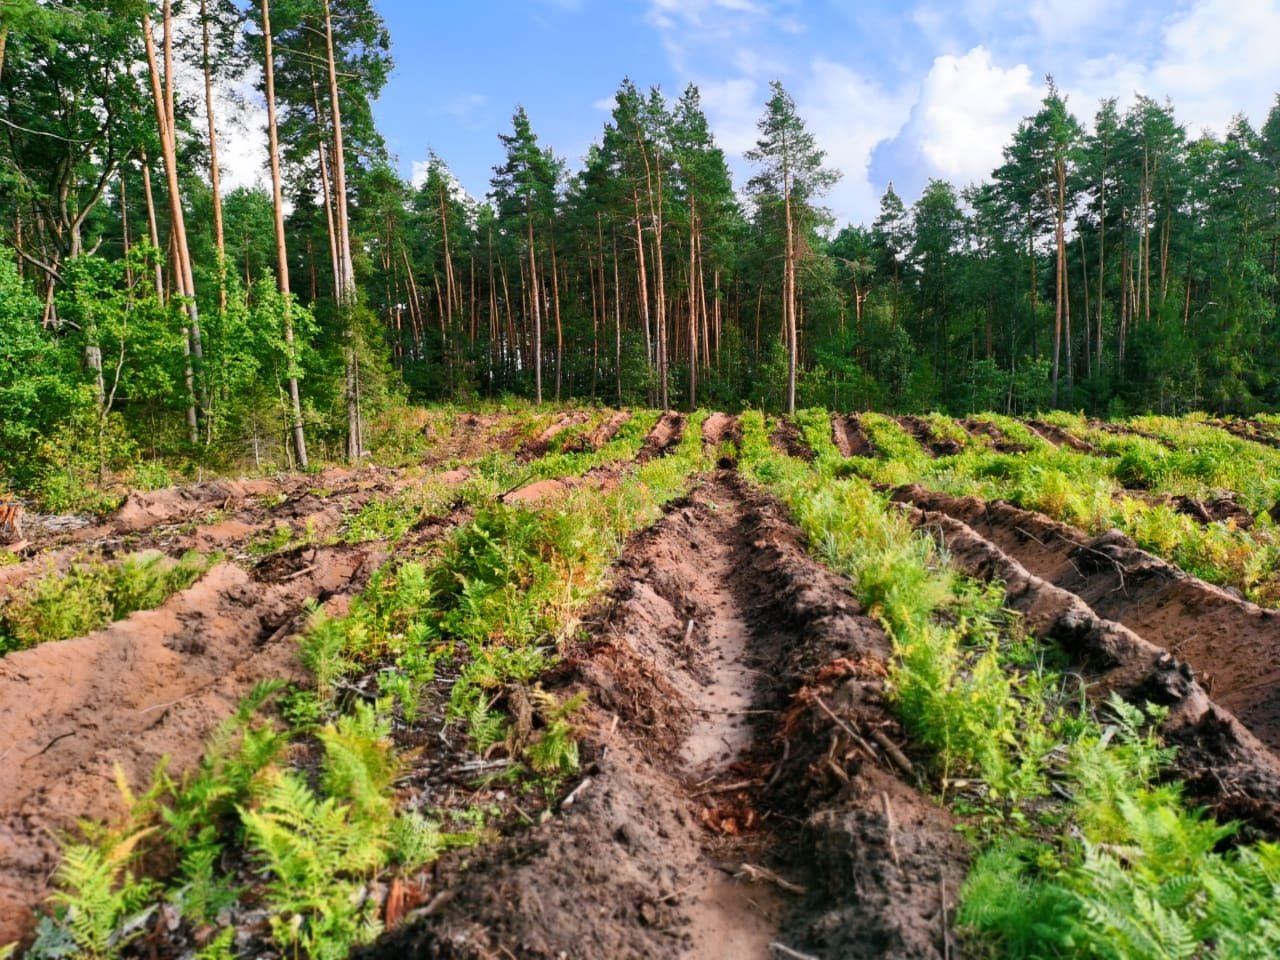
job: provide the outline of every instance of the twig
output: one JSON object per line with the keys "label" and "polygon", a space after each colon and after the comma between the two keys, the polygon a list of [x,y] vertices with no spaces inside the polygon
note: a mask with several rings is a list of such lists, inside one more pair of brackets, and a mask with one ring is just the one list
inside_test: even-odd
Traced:
{"label": "twig", "polygon": [[951,954],[950,931],[949,926],[945,877],[940,876],[939,880],[941,903],[941,914],[943,938],[943,960],[950,960]]}
{"label": "twig", "polygon": [[901,869],[900,859],[896,841],[896,825],[890,799],[886,791],[881,791],[881,798],[886,824],[889,851],[896,868]]}
{"label": "twig", "polygon": [[866,740],[832,711],[820,697],[815,697],[814,701],[827,716],[834,722],[861,747],[870,756],[875,757],[875,751]]}
{"label": "twig", "polygon": [[817,957],[794,950],[778,942],[770,942],[769,949],[772,956],[782,957],[786,960],[818,960]]}
{"label": "twig", "polygon": [[757,779],[744,780],[722,785],[718,785],[699,790],[692,794],[692,796],[700,796],[713,793],[728,792],[739,790],[761,785],[761,780]]}
{"label": "twig", "polygon": [[583,781],[570,792],[561,803],[561,810],[572,805],[578,796],[592,781],[592,777],[586,777]]}
{"label": "twig", "polygon": [[893,741],[879,729],[871,728],[871,736],[884,750],[894,764],[905,774],[909,776],[915,776],[913,764]]}
{"label": "twig", "polygon": [[781,775],[789,756],[789,752],[790,740],[784,737],[783,742],[783,749],[781,758],[776,763],[772,774],[766,785],[766,790],[771,789],[777,781]]}
{"label": "twig", "polygon": [[776,873],[766,868],[743,862],[733,876],[740,879],[744,878],[753,882],[766,881],[771,883],[788,892],[798,895],[803,895],[807,892],[807,888],[787,880]]}

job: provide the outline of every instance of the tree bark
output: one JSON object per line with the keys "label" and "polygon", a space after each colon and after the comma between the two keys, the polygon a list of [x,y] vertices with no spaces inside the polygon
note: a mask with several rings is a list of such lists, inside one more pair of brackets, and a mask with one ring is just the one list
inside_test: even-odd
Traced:
{"label": "tree bark", "polygon": [[[180,295],[184,297],[189,326],[184,332],[185,349],[194,359],[192,394],[203,408],[203,401],[199,388],[199,362],[202,356],[198,309],[189,253],[176,161],[176,145],[169,106],[172,102],[171,37],[171,3],[167,0],[164,5],[163,22],[166,64],[170,71],[165,78],[168,94],[162,87],[152,28],[148,12],[143,8],[142,27],[155,112],[165,165],[171,216],[171,232],[175,247],[175,284]],[[194,406],[188,412],[189,439],[195,444],[200,437]]]}
{"label": "tree bark", "polygon": [[212,209],[215,243],[218,260],[219,292],[219,308],[225,311],[227,304],[224,225],[220,185],[220,174],[217,150],[217,135],[213,91],[212,68],[210,57],[210,34],[207,11],[207,0],[200,0],[200,14],[202,29],[202,66],[204,79],[205,101],[210,154],[209,159]]}
{"label": "tree bark", "polygon": [[338,248],[339,284],[339,307],[343,322],[346,345],[346,375],[345,379],[348,426],[347,441],[348,460],[359,460],[363,455],[363,437],[360,404],[358,358],[355,330],[354,302],[355,294],[354,270],[350,244],[350,224],[348,211],[342,122],[333,34],[330,0],[323,0],[323,7],[331,116],[333,129],[333,150],[332,157]]}
{"label": "tree bark", "polygon": [[284,306],[283,325],[289,367],[287,379],[295,456],[300,469],[305,469],[309,465],[300,400],[300,392],[295,369],[296,357],[294,334],[291,313],[292,300],[284,222],[284,207],[280,166],[274,82],[273,44],[269,10],[269,0],[261,0],[261,16],[264,39],[264,67],[268,116],[269,156],[272,184],[274,225],[277,260],[277,280]]}

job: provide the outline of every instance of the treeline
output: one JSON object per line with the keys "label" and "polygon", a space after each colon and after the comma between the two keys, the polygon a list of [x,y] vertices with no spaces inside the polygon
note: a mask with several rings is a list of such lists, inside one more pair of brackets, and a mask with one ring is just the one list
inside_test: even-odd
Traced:
{"label": "treeline", "polygon": [[[123,462],[180,454],[196,460],[305,465],[309,455],[359,457],[400,398],[466,400],[509,396],[628,404],[967,410],[1066,407],[1102,414],[1202,408],[1241,413],[1280,404],[1275,339],[1280,286],[1280,105],[1258,132],[1238,116],[1223,137],[1190,137],[1168,104],[1141,98],[1124,111],[1105,101],[1086,129],[1051,82],[1039,110],[1021,124],[988,184],[962,189],[933,180],[910,207],[889,187],[874,224],[836,229],[821,200],[837,176],[779,83],[763,108],[752,176],[739,194],[692,86],[674,99],[623,81],[601,135],[576,170],[542,143],[522,108],[502,135],[488,197],[471,199],[434,154],[416,186],[396,175],[370,110],[391,69],[389,36],[370,0],[262,0],[245,10],[229,0],[11,1],[0,7],[0,237],[12,255],[0,262],[0,456],[11,479],[53,495]],[[255,75],[271,119],[262,146],[273,190],[220,190],[218,95]]]}

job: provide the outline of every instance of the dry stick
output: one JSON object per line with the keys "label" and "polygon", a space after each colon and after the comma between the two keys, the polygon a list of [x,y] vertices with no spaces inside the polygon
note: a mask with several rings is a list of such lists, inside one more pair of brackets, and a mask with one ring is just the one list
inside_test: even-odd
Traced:
{"label": "dry stick", "polygon": [[895,836],[896,828],[895,820],[890,800],[887,791],[881,791],[881,798],[886,824],[889,851],[896,868],[901,869],[901,864]]}
{"label": "dry stick", "polygon": [[770,942],[769,947],[771,955],[779,956],[788,960],[818,960],[817,957],[794,950],[778,942]]}
{"label": "dry stick", "polygon": [[832,721],[836,723],[858,745],[871,757],[875,757],[875,751],[867,741],[851,727],[836,715],[825,703],[820,697],[815,697],[814,701]]}
{"label": "dry stick", "polygon": [[893,741],[879,729],[871,728],[870,732],[872,737],[884,750],[894,764],[905,774],[909,776],[915,776],[913,764]]}
{"label": "dry stick", "polygon": [[943,956],[944,960],[950,960],[951,954],[951,947],[946,892],[946,884],[945,877],[940,875],[939,880],[941,903],[941,915],[943,931]]}
{"label": "dry stick", "polygon": [[767,881],[792,894],[803,895],[807,893],[807,888],[787,880],[776,873],[766,868],[744,862],[739,867],[734,876],[738,878],[744,878],[754,882]]}

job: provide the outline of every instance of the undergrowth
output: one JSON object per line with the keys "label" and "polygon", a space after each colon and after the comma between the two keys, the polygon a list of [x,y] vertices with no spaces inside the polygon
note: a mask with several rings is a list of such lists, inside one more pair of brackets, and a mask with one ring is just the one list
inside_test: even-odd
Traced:
{"label": "undergrowth", "polygon": [[83,558],[72,562],[66,570],[57,570],[51,564],[45,572],[8,589],[0,609],[0,655],[46,642],[84,635],[140,610],[153,609],[174,593],[190,586],[219,559],[218,555],[204,555],[192,550],[175,560],[152,550],[113,561]]}
{"label": "undergrowth", "polygon": [[849,575],[866,610],[884,626],[895,647],[889,686],[892,704],[915,741],[927,747],[940,795],[968,817],[980,854],[960,894],[959,920],[972,955],[1010,957],[1182,958],[1274,956],[1280,946],[1280,928],[1271,909],[1280,890],[1280,846],[1267,843],[1220,852],[1237,827],[1217,823],[1183,803],[1180,788],[1161,777],[1171,758],[1154,733],[1162,716],[1158,710],[1113,699],[1094,710],[1068,676],[1052,669],[1052,653],[1023,637],[1016,617],[1004,610],[1002,591],[955,575],[930,537],[916,531],[860,476],[839,476],[841,466],[815,412],[797,417],[817,456],[813,467],[773,451],[762,415],[744,414],[741,468],[750,478],[785,502],[823,560]]}
{"label": "undergrowth", "polygon": [[[161,765],[143,797],[128,796],[123,821],[66,842],[63,873],[31,957],[117,956],[162,902],[168,915],[208,936],[205,956],[232,956],[241,949],[234,924],[225,925],[251,888],[268,911],[271,940],[286,957],[338,958],[380,932],[379,878],[411,876],[450,847],[478,843],[490,836],[485,810],[430,811],[398,808],[394,786],[413,761],[395,749],[396,731],[414,727],[435,680],[445,680],[447,719],[482,757],[501,749],[531,783],[548,793],[579,764],[574,718],[584,699],[543,690],[538,679],[557,658],[560,644],[578,630],[578,614],[603,586],[608,567],[630,534],[656,521],[664,504],[686,492],[692,472],[705,468],[700,414],[691,417],[680,445],[667,456],[625,469],[615,486],[580,485],[560,500],[533,508],[494,502],[499,480],[513,480],[517,465],[498,462],[469,486],[476,513],[433,550],[398,560],[379,570],[342,618],[314,607],[300,641],[300,657],[315,681],[307,689],[264,682],[215,733],[197,767],[178,780]],[[561,451],[557,469],[578,472],[635,454],[654,417],[634,417],[602,451]],[[347,536],[397,536],[410,509],[402,502],[382,513],[366,510],[347,526]],[[169,862],[176,867],[164,880],[144,877],[144,862]],[[429,504],[436,495],[428,491],[412,503]],[[519,699],[528,711],[506,710]]]}

